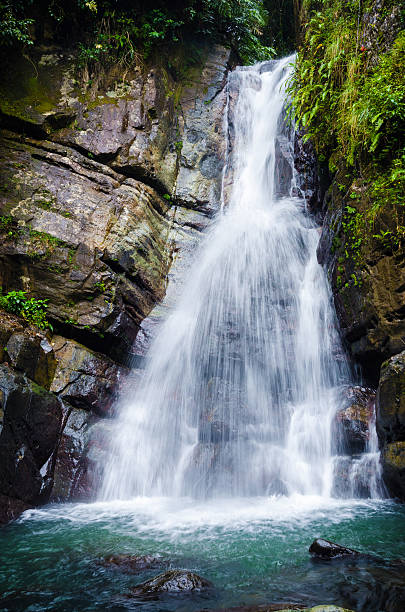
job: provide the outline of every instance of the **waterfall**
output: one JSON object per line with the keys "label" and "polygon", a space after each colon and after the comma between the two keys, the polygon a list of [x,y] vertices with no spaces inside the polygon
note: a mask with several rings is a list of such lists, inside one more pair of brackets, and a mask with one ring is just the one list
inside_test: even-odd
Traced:
{"label": "waterfall", "polygon": [[181,297],[152,344],[143,376],[132,396],[123,398],[112,438],[110,459],[105,471],[101,495],[103,499],[129,498],[137,495],[211,497],[304,494],[330,496],[335,461],[332,457],[331,421],[342,404],[342,388],[351,383],[350,371],[339,340],[327,277],[317,261],[318,228],[306,209],[305,201],[295,195],[292,156],[279,154],[292,149],[292,135],[284,120],[285,85],[293,57],[232,72],[229,79],[228,128],[230,143],[223,186],[223,207],[198,249]]}

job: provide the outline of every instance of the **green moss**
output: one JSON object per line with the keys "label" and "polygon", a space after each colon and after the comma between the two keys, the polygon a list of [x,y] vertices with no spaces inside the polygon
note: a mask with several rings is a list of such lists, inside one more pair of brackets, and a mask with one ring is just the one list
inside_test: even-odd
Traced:
{"label": "green moss", "polygon": [[385,452],[385,461],[398,469],[405,469],[405,442],[395,442],[390,444],[389,444]]}

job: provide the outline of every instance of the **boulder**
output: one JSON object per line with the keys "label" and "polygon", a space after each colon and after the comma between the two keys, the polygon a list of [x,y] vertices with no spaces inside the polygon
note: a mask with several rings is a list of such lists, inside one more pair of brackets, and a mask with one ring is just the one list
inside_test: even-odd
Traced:
{"label": "boulder", "polygon": [[352,549],[348,548],[327,540],[320,538],[313,541],[309,549],[310,554],[315,558],[322,559],[327,559],[340,558],[349,556],[353,557],[362,554]]}
{"label": "boulder", "polygon": [[132,588],[130,592],[134,595],[144,595],[161,593],[166,592],[170,593],[189,592],[200,591],[213,586],[210,582],[196,574],[185,570],[170,570]]}
{"label": "boulder", "polygon": [[16,499],[28,506],[47,501],[52,485],[53,457],[62,428],[63,410],[61,402],[56,396],[20,374],[16,373],[3,363],[0,367],[0,399],[4,413],[4,422],[0,437],[0,494],[9,498]]}

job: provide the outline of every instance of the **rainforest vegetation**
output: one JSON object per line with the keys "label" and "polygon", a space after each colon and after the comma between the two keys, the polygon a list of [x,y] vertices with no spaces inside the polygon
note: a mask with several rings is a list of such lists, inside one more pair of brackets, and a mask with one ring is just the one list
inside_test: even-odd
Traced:
{"label": "rainforest vegetation", "polygon": [[[362,246],[371,240],[385,250],[396,252],[400,249],[405,238],[404,216],[405,170],[404,134],[405,130],[405,33],[403,29],[404,7],[394,0],[385,0],[377,4],[372,0],[305,0],[301,9],[302,37],[294,75],[290,87],[296,120],[306,131],[306,138],[314,143],[321,163],[327,166],[331,176],[338,176],[338,187],[350,202],[346,207],[342,230],[346,230],[346,244],[342,257],[353,257],[360,266]],[[340,247],[340,240],[336,237],[335,247]]]}
{"label": "rainforest vegetation", "polygon": [[293,47],[295,22],[291,17],[294,13],[294,0],[242,0],[176,0],[169,3],[159,0],[148,2],[141,0],[72,0],[66,3],[59,0],[3,0],[0,4],[1,25],[0,36],[2,45],[31,45],[47,36],[46,28],[51,28],[58,38],[74,42],[80,48],[80,62],[115,61],[131,62],[137,55],[151,56],[155,50],[188,43],[192,39],[205,39],[224,44],[232,48],[240,60],[249,63],[274,56],[274,46],[280,51]]}

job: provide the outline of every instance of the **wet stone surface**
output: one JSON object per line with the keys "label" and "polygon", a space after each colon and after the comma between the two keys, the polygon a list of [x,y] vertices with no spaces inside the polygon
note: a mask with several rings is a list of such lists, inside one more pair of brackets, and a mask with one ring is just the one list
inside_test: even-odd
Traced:
{"label": "wet stone surface", "polygon": [[207,580],[194,573],[184,570],[171,570],[136,586],[131,589],[131,594],[135,596],[163,593],[173,593],[199,591],[212,587],[212,584]]}

